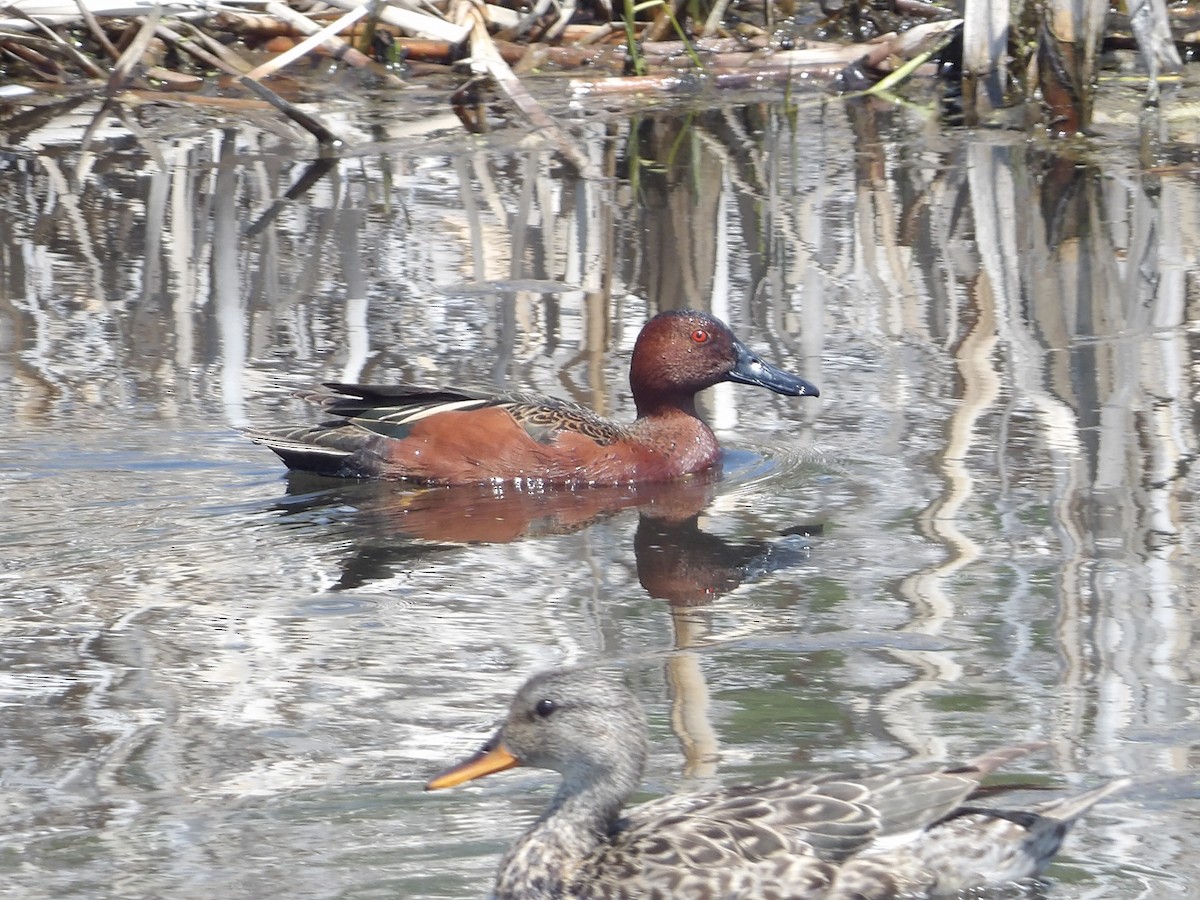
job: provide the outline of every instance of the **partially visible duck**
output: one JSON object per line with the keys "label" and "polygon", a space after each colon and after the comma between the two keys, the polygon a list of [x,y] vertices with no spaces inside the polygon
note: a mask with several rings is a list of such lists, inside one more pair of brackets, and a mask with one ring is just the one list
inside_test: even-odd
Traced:
{"label": "partially visible duck", "polygon": [[623,686],[589,669],[562,669],[536,675],[520,689],[502,726],[478,754],[430,781],[426,789],[446,788],[521,764],[560,772],[563,782],[546,811],[503,857],[495,888],[497,900],[549,900],[553,898],[789,898],[799,900],[935,896],[1035,877],[1048,863],[1078,816],[1126,782],[1116,781],[1086,793],[1020,810],[980,807],[969,802],[982,791],[979,781],[1000,766],[1046,745],[1030,744],[994,750],[956,768],[911,768],[860,777],[820,776],[782,779],[699,794],[679,794],[625,809],[625,802],[640,784],[647,753],[646,722],[637,701]]}
{"label": "partially visible duck", "polygon": [[634,346],[629,378],[638,418],[627,425],[611,422],[574,403],[532,394],[489,392],[472,388],[327,384],[333,393],[313,392],[301,395],[337,418],[314,426],[248,432],[249,438],[272,449],[292,469],[342,477],[402,479],[431,485],[529,481],[551,484],[611,484],[664,481],[708,469],[719,459],[720,446],[709,427],[696,415],[695,394],[726,380],[760,386],[788,396],[819,396],[819,390],[810,382],[769,365],[743,345],[722,321],[704,312],[685,310],[660,313],[644,326]]}

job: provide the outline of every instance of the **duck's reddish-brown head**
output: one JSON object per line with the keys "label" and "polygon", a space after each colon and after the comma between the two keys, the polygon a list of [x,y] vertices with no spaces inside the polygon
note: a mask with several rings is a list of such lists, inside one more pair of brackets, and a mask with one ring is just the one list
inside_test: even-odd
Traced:
{"label": "duck's reddish-brown head", "polygon": [[694,310],[674,310],[658,314],[644,326],[635,344],[630,369],[630,384],[639,415],[648,413],[665,405],[691,409],[694,393],[719,383],[729,381],[760,386],[788,396],[819,396],[819,389],[810,382],[768,364],[742,344],[724,322],[709,314]]}

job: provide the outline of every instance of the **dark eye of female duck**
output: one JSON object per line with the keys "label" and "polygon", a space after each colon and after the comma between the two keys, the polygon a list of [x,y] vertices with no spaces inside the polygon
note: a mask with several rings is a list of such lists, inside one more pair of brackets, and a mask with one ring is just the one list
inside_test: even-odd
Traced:
{"label": "dark eye of female duck", "polygon": [[535,714],[542,718],[547,718],[559,707],[554,700],[547,698],[542,698],[535,706]]}
{"label": "dark eye of female duck", "polygon": [[690,336],[693,342],[699,344],[703,344],[709,342],[711,339],[711,333],[704,329],[698,328],[693,330]]}

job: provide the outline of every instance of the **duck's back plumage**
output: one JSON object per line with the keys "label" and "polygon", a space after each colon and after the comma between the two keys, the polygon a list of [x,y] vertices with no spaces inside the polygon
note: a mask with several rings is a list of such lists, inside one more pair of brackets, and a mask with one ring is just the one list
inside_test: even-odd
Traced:
{"label": "duck's back plumage", "polygon": [[586,898],[672,896],[709,897],[882,898],[908,892],[929,892],[944,876],[945,862],[934,848],[932,861],[917,834],[944,832],[937,838],[965,837],[955,851],[967,857],[990,829],[1008,833],[1021,827],[1003,816],[1037,816],[991,811],[965,817],[955,813],[978,789],[980,779],[999,767],[1044,745],[1029,744],[994,750],[957,769],[922,767],[852,778],[832,775],[807,778],[782,778],[760,784],[730,787],[703,795],[677,795],[630,808],[607,843],[587,860],[574,877],[568,896]]}
{"label": "duck's back plumage", "polygon": [[625,429],[572,401],[530,392],[502,392],[472,385],[431,387],[406,383],[383,385],[363,385],[343,383],[326,383],[329,392],[311,392],[298,394],[341,420],[324,424],[326,427],[351,423],[385,437],[401,440],[408,437],[416,423],[437,413],[494,408],[504,410],[516,420],[534,440],[547,444],[558,432],[568,431],[588,436],[601,445],[611,444],[625,436]]}
{"label": "duck's back plumage", "polygon": [[[543,447],[548,454],[560,435],[578,435],[597,447],[608,447],[628,437],[628,430],[571,401],[527,392],[502,392],[475,386],[424,386],[413,384],[366,385],[330,382],[323,386],[329,390],[297,392],[297,396],[318,406],[333,418],[313,425],[246,433],[251,439],[272,449],[290,468],[341,477],[390,477],[396,467],[392,457],[403,442],[420,435],[423,423],[430,423],[435,416],[449,416],[439,422],[456,421],[455,434],[443,440],[457,440],[483,458],[490,453],[500,455],[511,440],[497,440],[498,428],[525,435],[526,444],[517,444],[525,454]],[[396,475],[435,483],[450,480],[439,476],[439,454],[429,454],[424,460],[407,458]],[[502,457],[491,465],[506,474]],[[492,417],[477,415],[490,409]],[[548,467],[547,474],[559,474]]]}

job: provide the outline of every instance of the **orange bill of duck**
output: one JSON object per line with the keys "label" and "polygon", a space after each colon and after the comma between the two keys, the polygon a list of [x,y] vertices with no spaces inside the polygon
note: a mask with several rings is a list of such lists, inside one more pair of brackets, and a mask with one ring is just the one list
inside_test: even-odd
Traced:
{"label": "orange bill of duck", "polygon": [[428,782],[425,789],[429,791],[454,787],[463,783],[518,766],[521,762],[497,740],[492,740],[471,757],[440,774]]}

